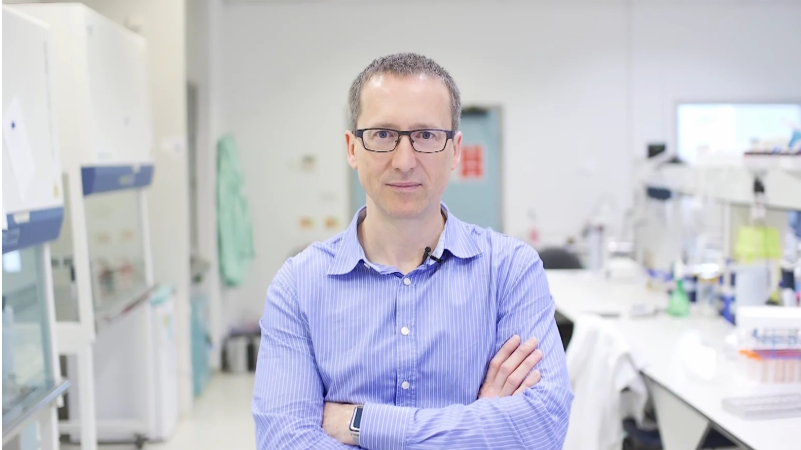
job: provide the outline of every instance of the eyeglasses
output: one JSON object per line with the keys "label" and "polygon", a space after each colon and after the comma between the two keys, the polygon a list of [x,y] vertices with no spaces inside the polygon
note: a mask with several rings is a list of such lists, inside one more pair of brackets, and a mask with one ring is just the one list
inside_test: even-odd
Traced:
{"label": "eyeglasses", "polygon": [[433,129],[423,129],[403,131],[381,128],[355,129],[354,134],[357,138],[361,138],[365,149],[372,152],[391,152],[395,150],[402,136],[409,136],[410,141],[414,150],[421,153],[436,153],[444,150],[448,141],[453,138],[454,132],[449,130]]}

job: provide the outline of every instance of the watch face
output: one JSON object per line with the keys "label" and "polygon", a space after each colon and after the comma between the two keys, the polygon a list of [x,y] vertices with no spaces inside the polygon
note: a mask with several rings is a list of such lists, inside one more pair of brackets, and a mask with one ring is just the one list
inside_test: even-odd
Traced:
{"label": "watch face", "polygon": [[356,408],[355,409],[354,414],[351,425],[351,430],[356,431],[360,430],[360,425],[363,409],[362,407],[358,407]]}

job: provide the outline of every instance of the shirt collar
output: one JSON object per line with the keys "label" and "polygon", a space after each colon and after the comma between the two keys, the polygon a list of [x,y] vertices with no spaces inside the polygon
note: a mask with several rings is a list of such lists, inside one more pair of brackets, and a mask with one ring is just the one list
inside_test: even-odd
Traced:
{"label": "shirt collar", "polygon": [[[462,222],[452,215],[445,204],[441,202],[441,207],[446,217],[446,221],[444,229],[440,236],[437,246],[432,253],[435,257],[442,258],[446,250],[458,258],[467,259],[479,255],[481,252],[472,235],[477,229]],[[366,263],[367,259],[358,238],[357,227],[363,221],[366,214],[366,205],[356,213],[348,227],[344,232],[334,260],[327,274],[338,275],[349,273],[360,263]],[[434,263],[430,259],[429,264]]]}

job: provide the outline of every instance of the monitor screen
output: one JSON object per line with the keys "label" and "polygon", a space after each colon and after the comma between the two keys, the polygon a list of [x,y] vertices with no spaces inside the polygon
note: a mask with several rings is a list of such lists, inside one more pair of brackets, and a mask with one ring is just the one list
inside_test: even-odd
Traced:
{"label": "monitor screen", "polygon": [[801,133],[801,104],[789,103],[776,103],[770,104],[750,103],[744,104],[704,103],[688,104],[679,104],[677,114],[677,148],[679,158],[690,164],[698,163],[705,155],[718,153],[741,154],[750,149],[757,143],[773,142],[788,146],[795,133]]}

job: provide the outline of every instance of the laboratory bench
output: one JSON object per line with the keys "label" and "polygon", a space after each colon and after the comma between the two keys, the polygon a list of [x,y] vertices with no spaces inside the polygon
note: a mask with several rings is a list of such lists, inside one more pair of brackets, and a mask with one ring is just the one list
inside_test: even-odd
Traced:
{"label": "laboratory bench", "polygon": [[[721,317],[691,315],[684,318],[671,317],[664,312],[668,303],[668,295],[647,288],[643,280],[609,280],[599,273],[582,270],[551,270],[546,273],[558,313],[573,322],[582,314],[596,314],[614,322],[631,347],[632,353],[648,385],[658,418],[664,450],[696,449],[711,427],[745,447],[757,450],[796,450],[801,448],[801,417],[763,420],[746,420],[725,410],[723,406],[723,399],[756,395],[783,395],[789,393],[801,393],[801,384],[760,385],[742,380],[736,373],[736,363],[724,340],[736,328]],[[716,350],[713,360],[700,361],[692,351],[694,342]],[[655,310],[656,314],[642,315],[632,314],[632,309],[642,311]]]}

